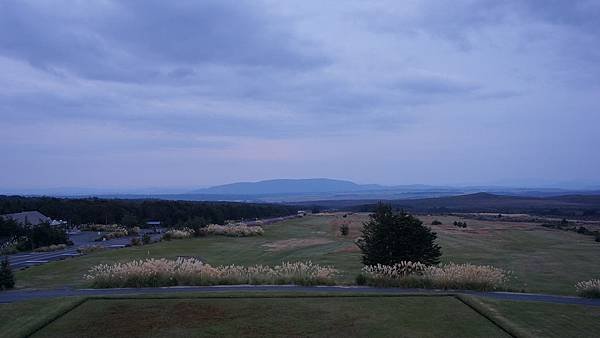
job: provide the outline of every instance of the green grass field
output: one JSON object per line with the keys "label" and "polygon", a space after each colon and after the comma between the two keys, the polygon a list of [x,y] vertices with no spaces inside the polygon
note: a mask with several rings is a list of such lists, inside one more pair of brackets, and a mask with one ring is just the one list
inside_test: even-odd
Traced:
{"label": "green grass field", "polygon": [[535,302],[500,301],[498,300],[482,298],[478,300],[488,308],[489,313],[506,320],[510,325],[516,331],[526,336],[539,337],[554,337],[558,338],[567,337],[598,337],[600,332],[600,307],[560,304],[551,304]]}
{"label": "green grass field", "polygon": [[[367,216],[355,214],[342,219],[341,215],[311,216],[266,226],[265,236],[238,238],[213,236],[184,240],[177,240],[144,246],[94,253],[89,255],[34,267],[17,273],[17,288],[37,288],[84,287],[83,275],[92,265],[152,257],[198,256],[213,265],[228,264],[277,264],[283,261],[310,260],[316,263],[335,266],[342,272],[341,283],[351,283],[362,267],[359,251],[352,240],[360,233],[360,224]],[[448,216],[434,217],[422,216],[426,225],[434,218],[441,220],[444,224],[432,227],[438,234],[443,253],[442,261],[459,263],[468,262],[493,265],[513,271],[514,278],[511,287],[516,290],[562,294],[574,294],[574,284],[579,281],[598,277],[600,246],[589,237],[569,232],[547,229],[540,226],[524,223],[496,222],[467,220],[469,226],[463,230],[453,227],[451,223],[459,218]],[[350,237],[341,237],[338,232],[339,224],[344,221],[350,222]]]}
{"label": "green grass field", "polygon": [[320,298],[248,298],[226,299],[157,299],[89,300],[41,330],[33,337],[96,337],[100,332],[107,337],[148,337],[233,336],[256,337],[285,336],[302,336],[325,337],[338,336],[353,337],[374,336],[417,337],[445,337],[449,336],[478,337],[508,337],[506,333],[476,312],[453,297],[338,297]]}
{"label": "green grass field", "polygon": [[465,296],[461,296],[462,301],[452,296],[361,294],[324,294],[273,292],[225,292],[221,293],[187,293],[183,294],[129,297],[116,296],[107,297],[43,299],[0,305],[0,337],[21,337],[33,334],[37,337],[129,337],[226,336],[349,336],[440,337],[504,337],[507,332],[520,337],[596,337],[600,329],[600,308],[596,307],[528,302],[505,301]]}

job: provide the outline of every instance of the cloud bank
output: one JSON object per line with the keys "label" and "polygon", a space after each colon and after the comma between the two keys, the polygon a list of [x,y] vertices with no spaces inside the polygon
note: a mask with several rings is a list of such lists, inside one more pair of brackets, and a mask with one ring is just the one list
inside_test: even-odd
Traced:
{"label": "cloud bank", "polygon": [[335,177],[370,183],[495,184],[536,184],[571,180],[599,182],[600,159],[593,154],[600,144],[598,100],[600,90],[600,6],[597,1],[404,1],[285,2],[273,1],[5,1],[0,2],[0,152],[1,159],[0,187],[19,188],[69,186],[191,186],[280,177]]}

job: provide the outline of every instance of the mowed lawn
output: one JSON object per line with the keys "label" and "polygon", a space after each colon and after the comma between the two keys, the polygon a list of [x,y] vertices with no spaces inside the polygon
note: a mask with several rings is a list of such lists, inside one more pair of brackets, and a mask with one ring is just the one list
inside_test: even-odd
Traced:
{"label": "mowed lawn", "polygon": [[[517,291],[535,292],[557,294],[574,294],[576,282],[600,277],[600,243],[594,241],[593,237],[565,231],[545,228],[538,224],[515,222],[501,222],[481,221],[450,216],[421,216],[425,224],[430,224],[433,219],[443,221],[442,225],[431,227],[437,232],[443,255],[442,262],[469,263],[491,265],[503,268],[512,272],[512,280],[511,287]],[[461,229],[451,225],[454,220],[466,221],[468,225],[466,229]]]}
{"label": "mowed lawn", "polygon": [[[333,265],[341,271],[340,280],[351,283],[361,268],[360,253],[354,249],[353,239],[339,236],[334,224],[337,216],[317,216],[295,219],[265,226],[264,236],[248,237],[235,237],[213,236],[180,240],[167,241],[145,246],[106,251],[50,263],[30,268],[16,273],[17,288],[37,288],[82,287],[86,286],[83,276],[91,266],[147,258],[175,258],[179,256],[198,257],[212,265],[224,265],[231,264],[250,265],[254,264],[273,265],[286,261],[303,261],[307,260],[324,265]],[[348,248],[353,249],[351,253]]]}
{"label": "mowed lawn", "polygon": [[[212,265],[231,264],[278,264],[284,261],[310,260],[315,263],[334,266],[341,272],[340,283],[352,283],[362,266],[360,253],[353,240],[360,235],[361,223],[367,219],[367,214],[353,214],[344,218],[342,213],[333,215],[309,216],[266,226],[264,236],[240,238],[213,236],[159,243],[141,247],[134,247],[97,253],[31,268],[17,273],[17,288],[35,288],[82,287],[86,286],[82,277],[92,265],[154,257],[198,256]],[[600,277],[600,243],[594,242],[592,237],[564,231],[549,229],[530,223],[478,221],[467,219],[468,228],[460,229],[452,225],[453,221],[462,219],[452,216],[419,216],[428,226],[434,218],[442,221],[442,225],[432,227],[438,234],[443,254],[442,261],[447,262],[493,265],[513,272],[511,288],[518,291],[538,292],[560,294],[575,294],[574,283]],[[345,222],[350,224],[350,237],[339,236],[339,225]]]}
{"label": "mowed lawn", "polygon": [[90,299],[37,332],[33,337],[97,337],[99,333],[104,337],[166,337],[217,336],[270,337],[274,336],[349,337],[380,336],[386,337],[509,337],[504,331],[454,297],[320,297],[316,298],[252,298],[212,299]]}
{"label": "mowed lawn", "polygon": [[502,301],[498,300],[483,298],[478,299],[488,308],[489,313],[499,316],[507,320],[513,328],[524,336],[543,337],[554,337],[558,338],[569,337],[577,337],[582,338],[586,337],[595,338],[600,336],[600,307],[560,304],[552,304],[537,302]]}

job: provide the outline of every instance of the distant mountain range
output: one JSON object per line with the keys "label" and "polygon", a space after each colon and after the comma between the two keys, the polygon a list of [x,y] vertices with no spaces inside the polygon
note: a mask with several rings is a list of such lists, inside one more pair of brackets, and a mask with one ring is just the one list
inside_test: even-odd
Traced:
{"label": "distant mountain range", "polygon": [[400,200],[443,197],[470,194],[483,192],[501,195],[540,197],[567,195],[600,195],[600,187],[596,189],[527,188],[521,188],[497,186],[464,186],[460,187],[424,185],[420,184],[388,186],[373,184],[358,184],[350,181],[324,178],[311,178],[309,179],[277,179],[254,182],[240,182],[199,189],[179,188],[150,188],[118,191],[107,189],[64,188],[21,191],[0,191],[0,194],[41,195],[63,197],[86,197],[121,198],[148,198],[201,201],[277,202],[331,201]]}
{"label": "distant mountain range", "polygon": [[254,182],[241,182],[215,186],[203,189],[196,190],[191,192],[197,194],[223,194],[246,195],[290,194],[320,193],[365,191],[382,190],[387,187],[374,184],[361,185],[350,181],[320,178],[313,179],[277,179]]}

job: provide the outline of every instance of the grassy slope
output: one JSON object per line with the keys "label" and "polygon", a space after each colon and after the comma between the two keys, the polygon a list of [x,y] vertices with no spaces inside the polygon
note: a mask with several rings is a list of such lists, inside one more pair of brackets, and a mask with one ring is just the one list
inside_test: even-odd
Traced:
{"label": "grassy slope", "polygon": [[[564,231],[547,229],[537,225],[528,225],[521,223],[496,223],[472,220],[467,220],[469,231],[454,230],[449,232],[447,226],[434,227],[438,234],[443,253],[443,261],[459,263],[469,262],[477,264],[493,265],[513,272],[513,288],[530,292],[538,292],[558,294],[575,294],[574,285],[579,281],[597,278],[600,264],[597,258],[600,254],[600,243],[595,242],[592,237]],[[447,216],[445,217],[422,217],[426,224],[430,224],[433,218],[439,219],[447,225],[460,218]]]}
{"label": "grassy slope", "polygon": [[505,333],[471,309],[452,297],[368,297],[346,298],[335,297],[292,299],[277,298],[259,299],[180,299],[90,300],[38,332],[40,337],[91,337],[102,331],[103,336],[118,337],[228,336],[345,336],[349,337],[360,336],[431,337],[461,336],[478,337],[505,337]]}
{"label": "grassy slope", "polygon": [[598,337],[600,330],[600,307],[594,307],[574,305],[558,304],[550,304],[538,302],[528,302],[502,301],[484,298],[480,298],[479,302],[483,303],[489,310],[493,314],[505,319],[521,332],[523,332],[533,337]]}
{"label": "grassy slope", "polygon": [[22,337],[27,335],[37,328],[67,311],[81,301],[81,298],[55,298],[51,299],[44,299],[5,304],[0,304],[0,336],[5,337]]}
{"label": "grassy slope", "polygon": [[[350,283],[361,268],[360,255],[355,249],[352,238],[359,235],[360,222],[365,219],[365,215],[353,215],[347,219],[331,216],[307,217],[267,226],[265,236],[244,238],[210,237],[188,240],[182,240],[97,253],[82,257],[47,264],[17,272],[17,286],[33,288],[57,288],[65,285],[78,287],[85,286],[81,278],[88,268],[96,264],[150,257],[200,256],[213,265],[226,264],[276,264],[282,261],[307,260],[322,264],[333,265],[343,272],[343,280]],[[443,250],[443,261],[468,262],[479,264],[489,264],[508,269],[514,272],[513,288],[533,292],[574,294],[574,284],[578,281],[594,278],[600,267],[597,257],[600,253],[600,245],[588,236],[557,230],[550,230],[537,226],[527,226],[522,223],[497,223],[469,220],[467,232],[448,226],[457,217],[434,217],[443,221],[444,225],[433,228],[437,231]],[[291,239],[324,238],[333,242],[305,247],[288,248],[280,251],[269,251],[263,244]],[[351,237],[342,239],[336,234],[338,225],[343,220],[351,221]],[[424,216],[424,224],[430,224],[433,217]]]}
{"label": "grassy slope", "polygon": [[[212,265],[231,264],[277,264],[283,261],[310,260],[318,264],[333,265],[344,273],[344,279],[351,282],[361,267],[359,253],[337,252],[342,248],[353,245],[351,239],[337,237],[329,224],[333,217],[324,216],[296,219],[277,224],[267,226],[265,236],[238,238],[215,236],[185,240],[175,240],[142,247],[133,247],[96,253],[81,257],[46,264],[17,272],[17,288],[55,288],[64,286],[85,287],[82,277],[90,267],[97,264],[151,257],[200,256]],[[299,247],[278,251],[270,251],[262,245],[291,238],[325,238],[332,241],[328,243],[306,247]]]}

